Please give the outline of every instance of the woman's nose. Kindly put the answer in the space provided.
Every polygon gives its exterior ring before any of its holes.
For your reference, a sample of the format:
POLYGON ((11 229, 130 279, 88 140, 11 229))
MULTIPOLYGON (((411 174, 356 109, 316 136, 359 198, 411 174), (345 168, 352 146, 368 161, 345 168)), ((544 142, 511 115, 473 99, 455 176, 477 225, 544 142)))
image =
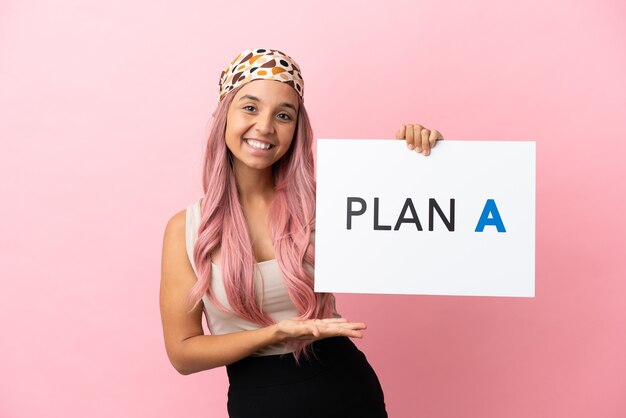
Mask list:
POLYGON ((274 133, 274 128, 272 115, 267 113, 265 114, 260 113, 257 118, 255 125, 255 128, 261 133, 266 134, 270 134, 274 133))

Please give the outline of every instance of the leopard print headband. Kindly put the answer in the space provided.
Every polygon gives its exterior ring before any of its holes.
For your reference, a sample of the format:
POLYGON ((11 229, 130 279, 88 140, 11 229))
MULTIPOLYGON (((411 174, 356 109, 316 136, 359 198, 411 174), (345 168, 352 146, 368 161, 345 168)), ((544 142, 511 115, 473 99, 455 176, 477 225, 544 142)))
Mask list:
POLYGON ((265 79, 281 81, 292 86, 301 97, 303 97, 304 84, 299 67, 293 59, 279 50, 271 49, 255 49, 242 51, 221 73, 219 85, 219 102, 232 90, 250 81, 258 79, 265 79))

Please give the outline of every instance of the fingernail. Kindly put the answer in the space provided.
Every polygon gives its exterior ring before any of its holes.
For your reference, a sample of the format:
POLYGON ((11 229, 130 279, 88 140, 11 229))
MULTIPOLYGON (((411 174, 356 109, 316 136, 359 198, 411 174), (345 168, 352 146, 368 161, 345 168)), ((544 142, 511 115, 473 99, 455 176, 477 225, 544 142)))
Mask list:
POLYGON ((413 144, 407 144, 407 146, 409 150, 413 150, 415 148, 413 144))

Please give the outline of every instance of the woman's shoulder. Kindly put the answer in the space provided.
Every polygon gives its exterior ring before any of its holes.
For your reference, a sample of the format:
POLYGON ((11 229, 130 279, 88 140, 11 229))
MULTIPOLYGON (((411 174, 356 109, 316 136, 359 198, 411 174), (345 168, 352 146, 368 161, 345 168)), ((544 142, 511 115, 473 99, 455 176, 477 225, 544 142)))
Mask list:
POLYGON ((173 228, 177 228, 184 227, 185 225, 186 216, 187 208, 186 208, 177 212, 171 216, 167 223, 168 226, 173 228))
POLYGON ((185 241, 186 223, 186 208, 179 211, 169 218, 165 228, 164 240, 185 241))
MULTIPOLYGON (((187 213, 188 207, 181 210, 172 215, 167 222, 165 232, 166 236, 170 235, 174 235, 180 239, 185 239, 187 217, 187 213)), ((189 207, 196 205, 200 204, 200 210, 201 210, 204 199, 200 199, 189 207)))

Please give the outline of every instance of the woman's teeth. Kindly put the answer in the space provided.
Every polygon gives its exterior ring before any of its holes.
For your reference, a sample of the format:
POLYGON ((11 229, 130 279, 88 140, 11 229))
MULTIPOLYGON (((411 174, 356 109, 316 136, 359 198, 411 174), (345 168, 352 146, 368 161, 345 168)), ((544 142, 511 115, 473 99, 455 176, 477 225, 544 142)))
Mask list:
POLYGON ((247 144, 256 149, 265 150, 267 150, 272 147, 271 146, 270 144, 262 143, 262 142, 251 139, 247 139, 246 142, 247 144))

